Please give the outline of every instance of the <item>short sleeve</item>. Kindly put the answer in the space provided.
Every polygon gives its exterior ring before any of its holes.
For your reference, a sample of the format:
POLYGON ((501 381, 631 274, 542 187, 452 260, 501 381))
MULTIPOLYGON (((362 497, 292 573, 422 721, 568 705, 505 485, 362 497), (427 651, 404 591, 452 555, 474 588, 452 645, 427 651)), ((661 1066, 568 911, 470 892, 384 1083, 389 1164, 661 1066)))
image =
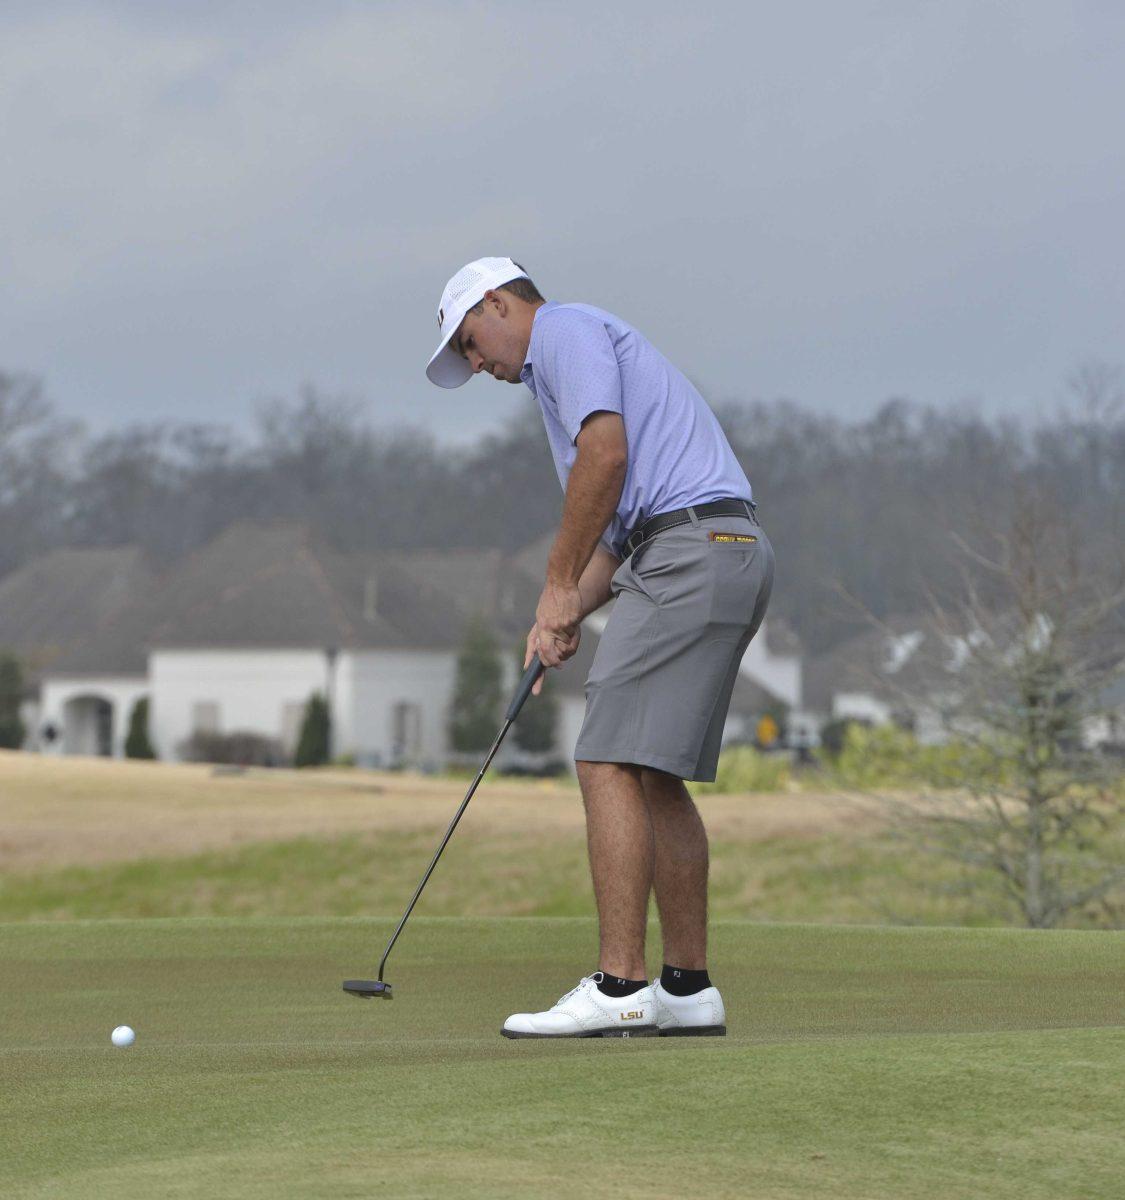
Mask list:
POLYGON ((573 445, 585 419, 596 411, 622 412, 622 391, 620 371, 610 333, 602 322, 590 314, 563 308, 552 311, 544 324, 542 340, 537 350, 535 369, 537 376, 543 380, 556 404, 561 422, 573 445))

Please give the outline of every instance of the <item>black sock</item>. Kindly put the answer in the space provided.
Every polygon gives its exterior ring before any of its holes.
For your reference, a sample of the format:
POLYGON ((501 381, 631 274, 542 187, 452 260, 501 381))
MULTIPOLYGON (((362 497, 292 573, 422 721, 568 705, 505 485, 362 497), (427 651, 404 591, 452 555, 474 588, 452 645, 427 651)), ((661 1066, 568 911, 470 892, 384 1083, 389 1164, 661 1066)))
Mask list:
POLYGON ((662 970, 660 982, 663 989, 671 995, 680 996, 692 995, 712 985, 707 970, 691 970, 665 965, 662 970))
POLYGON ((603 994, 613 998, 622 998, 632 994, 648 984, 648 980, 629 980, 613 976, 603 972, 597 972, 594 977, 601 976, 597 983, 598 990, 603 994))

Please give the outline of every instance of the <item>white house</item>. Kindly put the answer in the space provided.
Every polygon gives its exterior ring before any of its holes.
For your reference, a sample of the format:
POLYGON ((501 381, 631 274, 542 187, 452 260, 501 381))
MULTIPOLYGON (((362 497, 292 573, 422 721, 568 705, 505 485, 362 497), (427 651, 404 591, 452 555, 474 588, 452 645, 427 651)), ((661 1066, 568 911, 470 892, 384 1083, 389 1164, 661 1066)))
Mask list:
POLYGON ((89 640, 99 626, 124 607, 145 598, 155 585, 155 574, 135 547, 56 548, 0 579, 0 647, 16 655, 23 669, 27 694, 19 713, 27 730, 26 749, 63 748, 61 738, 69 730, 68 751, 75 753, 103 754, 122 753, 123 732, 113 726, 113 712, 128 708, 147 687, 143 661, 138 658, 129 670, 108 675, 93 693, 82 680, 51 697, 51 721, 43 716, 44 673, 75 647, 89 640))
MULTIPOLYGON (((160 758, 182 758, 195 734, 251 732, 276 740, 288 755, 294 750, 305 705, 315 691, 327 696, 333 717, 333 755, 351 755, 361 764, 438 769, 450 758, 447 728, 458 654, 467 620, 483 616, 504 646, 505 691, 514 687, 519 670, 517 655, 533 620, 550 538, 511 558, 495 550, 428 551, 374 555, 344 554, 327 547, 303 524, 242 521, 179 563, 54 661, 44 675, 40 727, 57 733, 42 745, 47 752, 122 754, 130 714, 139 697, 149 696, 149 736, 160 758)), ((800 661, 793 645, 763 630, 746 656, 727 725, 731 736, 746 736, 767 706, 800 702, 800 661)), ((579 653, 548 680, 559 699, 558 757, 568 760, 584 713, 584 683, 608 609, 587 620, 579 653)), ((512 759, 519 753, 510 738, 500 755, 512 759)))
POLYGON ((472 556, 477 576, 458 592, 444 593, 431 579, 435 565, 424 559, 415 573, 403 556, 346 556, 318 544, 307 528, 298 524, 239 522, 179 564, 136 603, 126 605, 52 664, 43 681, 40 724, 57 734, 43 745, 48 752, 122 754, 131 707, 142 695, 150 697, 149 736, 160 758, 184 758, 193 734, 248 731, 277 740, 287 754, 294 750, 305 706, 314 691, 328 696, 334 719, 333 751, 375 765, 439 766, 446 757, 446 723, 459 642, 474 599, 487 606, 496 597, 480 594, 480 554, 472 556))
MULTIPOLYGON (((978 688, 995 664, 1010 661, 1022 639, 1033 645, 1050 635, 1051 624, 1042 613, 1028 621, 1021 613, 1011 611, 987 614, 988 627, 953 631, 933 616, 893 617, 871 630, 842 643, 807 664, 806 702, 825 719, 851 719, 878 725, 894 720, 909 722, 921 744, 938 744, 949 740, 956 729, 971 730, 976 724, 959 710, 966 689, 978 688)), ((1125 678, 1107 671, 1109 681, 1094 706, 1097 715, 1086 719, 1082 737, 1089 746, 1117 747, 1125 744, 1125 678)), ((1095 636, 1088 655, 1092 660, 1115 651, 1095 636)))

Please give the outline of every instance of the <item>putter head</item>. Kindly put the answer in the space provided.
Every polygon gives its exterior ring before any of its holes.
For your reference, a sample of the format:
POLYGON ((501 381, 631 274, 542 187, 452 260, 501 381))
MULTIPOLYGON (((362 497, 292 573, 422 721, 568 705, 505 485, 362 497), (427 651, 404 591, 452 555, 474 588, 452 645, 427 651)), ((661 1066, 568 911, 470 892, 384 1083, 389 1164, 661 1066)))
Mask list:
POLYGON ((392 987, 390 983, 382 981, 362 980, 347 980, 343 982, 343 989, 350 994, 359 998, 375 998, 392 999, 392 987))

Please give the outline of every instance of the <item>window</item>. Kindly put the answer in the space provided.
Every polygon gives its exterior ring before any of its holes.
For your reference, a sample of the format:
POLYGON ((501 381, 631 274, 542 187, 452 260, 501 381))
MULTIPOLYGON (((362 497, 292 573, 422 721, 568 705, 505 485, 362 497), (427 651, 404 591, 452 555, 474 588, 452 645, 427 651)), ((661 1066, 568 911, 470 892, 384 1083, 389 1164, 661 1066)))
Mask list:
POLYGON ((220 714, 218 701, 195 701, 192 706, 192 734, 208 734, 220 732, 220 714))
POLYGON ((418 704, 407 702, 398 702, 393 705, 392 714, 392 737, 391 758, 394 763, 410 762, 418 760, 421 749, 421 709, 418 704))

